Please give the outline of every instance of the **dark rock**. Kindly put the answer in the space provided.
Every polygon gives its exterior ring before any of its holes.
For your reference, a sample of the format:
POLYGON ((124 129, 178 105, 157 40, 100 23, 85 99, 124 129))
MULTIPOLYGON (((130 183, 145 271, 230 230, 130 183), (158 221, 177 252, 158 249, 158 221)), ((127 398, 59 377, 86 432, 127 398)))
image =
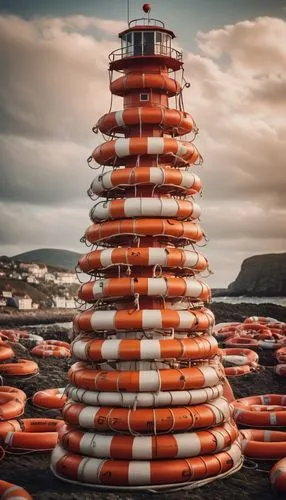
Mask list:
POLYGON ((243 261, 240 271, 235 281, 228 286, 227 295, 237 296, 241 295, 250 296, 256 296, 260 297, 267 296, 286 296, 286 253, 279 254, 269 254, 253 256, 243 261))

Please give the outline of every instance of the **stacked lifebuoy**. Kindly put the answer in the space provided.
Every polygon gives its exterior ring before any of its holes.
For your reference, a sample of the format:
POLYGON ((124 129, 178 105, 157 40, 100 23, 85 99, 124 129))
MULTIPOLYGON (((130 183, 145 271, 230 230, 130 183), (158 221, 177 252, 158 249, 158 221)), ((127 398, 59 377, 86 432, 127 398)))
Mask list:
MULTIPOLYGON (((191 165, 200 161, 200 155, 192 142, 180 139, 181 135, 196 129, 192 117, 182 110, 169 110, 168 97, 181 95, 181 88, 178 82, 168 76, 169 59, 155 55, 148 63, 140 57, 132 57, 132 67, 122 65, 124 76, 111 82, 111 93, 124 97, 124 111, 111 112, 101 117, 95 129, 110 136, 110 140, 97 147, 88 161, 95 160, 100 166, 89 191, 90 197, 101 196, 107 197, 92 208, 90 215, 93 223, 85 232, 85 240, 96 247, 78 261, 80 270, 91 275, 91 280, 80 287, 79 296, 87 308, 74 318, 75 339, 72 345, 72 355, 78 360, 69 371, 68 401, 62 410, 66 425, 61 428, 59 443, 52 455, 52 470, 60 478, 99 486, 155 488, 168 484, 197 484, 237 470, 242 462, 237 428, 232 420, 232 407, 223 396, 224 371, 219 359, 218 345, 212 334, 215 316, 203 305, 210 300, 210 289, 197 275, 208 268, 207 260, 194 249, 184 248, 203 240, 204 235, 198 221, 200 209, 190 196, 201 191, 201 181, 191 170, 191 165), (149 97, 145 104, 139 95, 146 91, 149 97)), ((165 29, 152 26, 153 31, 165 29)))

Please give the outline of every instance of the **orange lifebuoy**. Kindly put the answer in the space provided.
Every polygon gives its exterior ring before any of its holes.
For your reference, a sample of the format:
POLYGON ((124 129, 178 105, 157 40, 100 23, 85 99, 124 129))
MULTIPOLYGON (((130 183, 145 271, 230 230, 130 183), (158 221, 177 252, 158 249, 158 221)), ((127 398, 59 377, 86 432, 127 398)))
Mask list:
POLYGON ((4 361, 8 359, 10 359, 14 357, 14 352, 10 346, 5 342, 1 340, 0 341, 0 361, 4 361))
POLYGON ((124 277, 122 278, 111 278, 104 280, 91 281, 82 285, 78 293, 78 297, 88 302, 93 302, 99 298, 107 300, 119 297, 134 297, 135 294, 147 296, 174 297, 190 297, 193 301, 202 300, 209 303, 211 296, 211 292, 209 287, 203 281, 192 278, 174 278, 170 277, 146 278, 128 278, 124 277))
POLYGON ((109 220, 98 224, 93 224, 89 226, 85 233, 85 239, 91 243, 100 242, 102 246, 109 245, 115 245, 120 242, 122 245, 133 244, 135 236, 142 237, 164 237, 167 242, 178 241, 182 247, 192 242, 198 242, 202 240, 204 235, 202 230, 197 222, 188 221, 184 222, 173 219, 147 218, 129 219, 109 220))
POLYGON ((281 363, 286 363, 286 347, 283 347, 275 351, 275 356, 278 362, 281 363))
POLYGON ((234 408, 234 412, 233 417, 237 423, 257 427, 278 427, 286 425, 286 401, 286 395, 272 394, 265 394, 267 395, 256 396, 239 399, 233 402, 234 408))
POLYGON ((93 222, 101 222, 106 220, 115 219, 139 217, 161 217, 163 218, 174 217, 179 220, 195 220, 199 218, 201 213, 199 205, 190 200, 178 200, 171 198, 167 198, 129 197, 131 198, 117 199, 105 202, 99 202, 90 210, 90 217, 93 222))
POLYGON ((244 336, 236 336, 234 337, 230 337, 225 340, 224 343, 226 346, 235 347, 247 347, 251 346, 255 347, 259 345, 259 344, 258 340, 244 336))
POLYGON ((253 322, 249 323, 241 323, 243 324, 237 326, 236 329, 236 334, 243 336, 251 336, 254 338, 258 338, 261 340, 267 339, 271 339, 272 337, 272 333, 270 329, 265 325, 257 322, 253 322))
POLYGON ((158 329, 165 329, 172 328, 176 331, 205 331, 214 325, 214 317, 212 312, 206 308, 199 309, 173 310, 166 309, 152 310, 147 309, 141 310, 125 310, 89 311, 78 314, 74 319, 74 325, 75 331, 82 331, 88 333, 94 331, 103 331, 107 330, 116 331, 158 329))
POLYGON ((162 370, 134 371, 121 371, 117 370, 109 371, 96 370, 85 363, 77 362, 69 370, 68 375, 70 382, 80 388, 91 390, 118 392, 123 391, 134 392, 156 391, 160 390, 165 391, 196 389, 206 387, 211 387, 220 383, 223 377, 222 369, 218 366, 202 366, 186 368, 162 370))
POLYGON ((162 92, 166 92, 168 96, 173 97, 181 92, 181 86, 178 81, 174 79, 169 77, 167 73, 138 73, 132 72, 123 76, 112 81, 110 85, 110 91, 114 94, 122 97, 131 92, 135 90, 144 89, 151 89, 156 90, 162 92))
MULTIPOLYGON (((67 385, 67 394, 70 399, 76 402, 94 406, 108 406, 128 408, 137 407, 137 408, 156 407, 170 407, 183 405, 186 406, 206 403, 216 399, 225 394, 222 384, 218 384, 211 387, 207 387, 198 389, 186 390, 147 392, 120 392, 120 393, 104 391, 90 391, 71 385, 67 385)), ((224 383, 228 380, 225 379, 224 383)))
POLYGON ((172 135, 177 136, 184 135, 197 128, 193 119, 189 113, 175 109, 170 109, 161 107, 147 106, 142 107, 130 107, 126 109, 107 113, 100 118, 97 123, 95 128, 97 128, 102 132, 109 135, 113 133, 124 133, 127 127, 145 124, 159 127, 167 133, 171 131, 172 135))
POLYGON ((72 345, 72 353, 77 359, 94 361, 113 360, 140 360, 165 359, 174 358, 191 360, 209 358, 214 356, 218 351, 218 344, 214 337, 210 336, 202 336, 189 339, 175 339, 163 340, 149 339, 141 340, 113 339, 107 340, 95 339, 91 337, 82 337, 75 339, 72 345))
POLYGON ((100 165, 124 165, 127 157, 149 155, 159 156, 161 162, 166 161, 172 165, 181 166, 192 163, 193 164, 201 159, 199 152, 192 142, 179 140, 174 138, 162 137, 132 137, 130 138, 122 138, 108 141, 96 147, 92 154, 93 159, 100 165))
POLYGON ((134 486, 143 486, 158 485, 166 483, 166 478, 169 483, 182 483, 183 480, 189 484, 193 481, 214 476, 230 470, 241 463, 241 449, 238 442, 234 442, 228 450, 214 454, 201 457, 186 458, 182 459, 145 461, 131 461, 90 458, 88 460, 89 468, 83 467, 87 460, 83 455, 73 454, 65 451, 59 444, 52 453, 52 471, 62 479, 71 480, 78 480, 90 484, 115 486, 115 487, 127 485, 134 486))
POLYGON ((274 370, 276 374, 282 376, 286 376, 286 363, 284 364, 279 364, 274 367, 274 370))
POLYGON ((161 268, 169 268, 171 271, 176 269, 176 273, 181 268, 185 274, 192 274, 204 271, 208 268, 208 263, 207 259, 197 252, 194 251, 169 247, 165 248, 135 248, 116 248, 100 250, 95 250, 81 257, 79 261, 79 266, 82 271, 88 273, 93 273, 97 270, 104 274, 110 272, 115 268, 115 273, 118 266, 129 266, 131 275, 133 269, 141 268, 141 276, 143 271, 142 267, 150 269, 149 273, 152 277, 154 266, 161 266, 161 268))
POLYGON ((32 398, 33 405, 41 408, 54 409, 62 409, 64 405, 67 400, 67 395, 64 393, 65 389, 63 388, 55 388, 53 389, 47 389, 39 391, 34 394, 32 398))
POLYGON ((202 185, 200 179, 196 174, 188 170, 179 170, 175 168, 165 167, 138 167, 134 168, 123 168, 106 171, 103 166, 99 171, 100 172, 93 181, 88 192, 91 195, 103 195, 108 193, 108 197, 113 197, 122 196, 122 192, 133 189, 137 186, 153 186, 157 193, 194 195, 202 191, 202 185))
POLYGON ((23 488, 19 486, 13 484, 2 480, 0 480, 0 490, 1 500, 33 500, 31 495, 23 488))
POLYGON ((2 444, 9 449, 22 449, 36 451, 50 450, 54 448, 57 442, 58 436, 57 428, 63 421, 61 420, 51 419, 31 418, 33 419, 11 420, 0 422, 0 439, 2 440, 2 444))
POLYGON ((38 364, 30 360, 22 359, 17 359, 15 362, 2 364, 0 366, 0 374, 2 374, 6 376, 23 376, 34 375, 39 373, 39 369, 38 364))
POLYGON ((251 429, 244 429, 240 430, 242 450, 245 456, 255 459, 264 460, 272 460, 282 458, 286 456, 286 432, 273 431, 269 430, 251 429))
POLYGON ((21 390, 14 387, 6 386, 0 386, 0 421, 18 417, 23 414, 26 402, 26 394, 21 390))
POLYGON ((227 376, 241 376, 250 373, 253 368, 257 366, 258 359, 258 355, 255 351, 248 349, 229 348, 229 349, 221 349, 223 363, 229 363, 237 366, 225 366, 225 372, 227 376))
POLYGON ((286 458, 283 458, 277 462, 272 468, 270 472, 270 480, 272 485, 278 490, 286 493, 286 458))
POLYGON ((41 343, 33 348, 31 351, 31 354, 37 356, 42 357, 46 357, 65 358, 70 357, 70 350, 65 347, 63 347, 56 345, 41 343))
POLYGON ((154 459, 164 459, 188 457, 213 453, 217 453, 229 447, 238 438, 238 431, 235 426, 228 422, 223 425, 206 430, 189 433, 184 433, 142 436, 119 435, 97 434, 93 432, 86 432, 68 425, 64 425, 59 428, 59 440, 64 449, 74 453, 83 454, 90 457, 103 458, 109 458, 129 460, 131 459, 142 460, 147 458, 154 459))

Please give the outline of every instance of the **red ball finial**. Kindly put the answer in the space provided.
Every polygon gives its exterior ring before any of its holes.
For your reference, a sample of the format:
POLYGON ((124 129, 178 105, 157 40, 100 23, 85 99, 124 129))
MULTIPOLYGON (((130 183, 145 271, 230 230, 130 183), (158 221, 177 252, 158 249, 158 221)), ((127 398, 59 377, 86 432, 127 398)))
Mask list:
POLYGON ((143 10, 145 13, 149 13, 151 10, 151 4, 147 3, 146 2, 143 6, 143 10))

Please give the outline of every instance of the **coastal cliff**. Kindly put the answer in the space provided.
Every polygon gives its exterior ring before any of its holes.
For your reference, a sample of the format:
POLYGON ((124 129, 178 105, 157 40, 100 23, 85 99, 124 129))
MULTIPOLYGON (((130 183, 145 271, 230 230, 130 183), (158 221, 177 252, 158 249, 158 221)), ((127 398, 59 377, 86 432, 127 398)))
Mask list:
POLYGON ((255 296, 259 297, 264 296, 286 296, 286 253, 281 253, 279 254, 269 254, 259 255, 248 258, 243 261, 240 271, 235 281, 228 286, 226 295, 237 296, 241 295, 250 296, 255 296))

